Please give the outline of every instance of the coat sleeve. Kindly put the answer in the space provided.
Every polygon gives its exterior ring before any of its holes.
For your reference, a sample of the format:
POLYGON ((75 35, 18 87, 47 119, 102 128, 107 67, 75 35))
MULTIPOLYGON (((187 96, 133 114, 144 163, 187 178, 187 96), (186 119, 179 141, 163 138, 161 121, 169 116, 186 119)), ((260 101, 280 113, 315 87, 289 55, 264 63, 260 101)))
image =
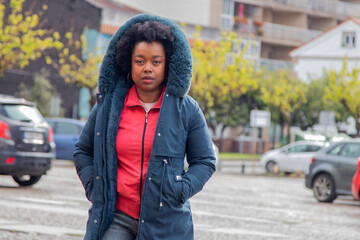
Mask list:
POLYGON ((94 167, 94 131, 97 108, 97 105, 95 105, 91 112, 89 117, 80 135, 78 140, 75 145, 74 157, 74 161, 76 168, 77 173, 84 187, 86 196, 90 201, 93 187, 94 167))
POLYGON ((208 129, 204 116, 200 108, 196 102, 194 111, 190 122, 189 129, 187 137, 186 148, 187 160, 189 164, 188 172, 183 176, 183 180, 182 197, 181 202, 183 203, 202 189, 205 184, 216 170, 215 165, 216 159, 212 144, 211 138, 208 129))

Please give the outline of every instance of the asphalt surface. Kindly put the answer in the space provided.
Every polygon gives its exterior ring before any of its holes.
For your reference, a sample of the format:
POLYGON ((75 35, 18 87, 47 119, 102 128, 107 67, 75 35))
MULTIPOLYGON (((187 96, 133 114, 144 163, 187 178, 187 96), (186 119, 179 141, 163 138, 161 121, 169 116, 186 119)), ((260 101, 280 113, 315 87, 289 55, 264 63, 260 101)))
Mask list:
MULTIPOLYGON (((225 161, 200 193, 193 197, 191 201, 195 230, 195 239, 199 240, 254 239, 343 239, 360 239, 360 202, 355 201, 350 197, 340 197, 332 204, 318 203, 313 196, 312 192, 304 187, 304 179, 295 175, 285 176, 268 176, 258 165, 251 162, 229 162, 225 161)), ((71 163, 57 161, 53 169, 34 186, 30 188, 19 188, 10 176, 0 176, 0 240, 68 240, 83 239, 87 218, 87 210, 90 205, 85 198, 83 189, 71 163)))

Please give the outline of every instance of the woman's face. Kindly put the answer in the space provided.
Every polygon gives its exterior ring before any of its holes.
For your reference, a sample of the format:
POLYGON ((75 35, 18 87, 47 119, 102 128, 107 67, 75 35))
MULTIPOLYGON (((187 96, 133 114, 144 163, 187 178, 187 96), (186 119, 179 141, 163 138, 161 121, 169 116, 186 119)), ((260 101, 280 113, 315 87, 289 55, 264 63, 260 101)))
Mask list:
POLYGON ((165 52, 164 47, 161 43, 157 42, 148 43, 146 42, 139 42, 135 44, 134 49, 132 54, 131 71, 131 75, 137 89, 138 95, 142 94, 146 92, 146 94, 152 93, 160 95, 162 88, 162 82, 164 81, 165 73, 165 52))

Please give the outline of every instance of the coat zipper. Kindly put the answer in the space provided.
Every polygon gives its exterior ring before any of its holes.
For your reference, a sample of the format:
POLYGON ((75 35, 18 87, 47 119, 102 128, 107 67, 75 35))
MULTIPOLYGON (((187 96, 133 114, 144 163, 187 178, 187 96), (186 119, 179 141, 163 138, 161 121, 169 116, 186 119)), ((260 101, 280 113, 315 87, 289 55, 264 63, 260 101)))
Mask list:
POLYGON ((145 114, 145 121, 143 133, 142 140, 142 147, 141 164, 141 170, 140 183, 139 194, 140 198, 140 202, 141 202, 142 194, 142 189, 143 173, 144 157, 144 143, 146 128, 147 124, 148 114, 150 112, 146 112, 146 111, 144 108, 145 114))

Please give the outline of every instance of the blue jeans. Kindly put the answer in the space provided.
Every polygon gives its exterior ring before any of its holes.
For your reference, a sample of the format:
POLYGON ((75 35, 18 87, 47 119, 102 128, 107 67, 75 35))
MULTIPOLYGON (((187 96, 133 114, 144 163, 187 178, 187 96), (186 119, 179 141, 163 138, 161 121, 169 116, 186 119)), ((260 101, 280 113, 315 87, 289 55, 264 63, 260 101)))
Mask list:
POLYGON ((133 218, 130 216, 118 210, 116 210, 115 216, 113 221, 108 230, 106 231, 102 240, 136 240, 137 238, 138 226, 138 220, 133 218))

